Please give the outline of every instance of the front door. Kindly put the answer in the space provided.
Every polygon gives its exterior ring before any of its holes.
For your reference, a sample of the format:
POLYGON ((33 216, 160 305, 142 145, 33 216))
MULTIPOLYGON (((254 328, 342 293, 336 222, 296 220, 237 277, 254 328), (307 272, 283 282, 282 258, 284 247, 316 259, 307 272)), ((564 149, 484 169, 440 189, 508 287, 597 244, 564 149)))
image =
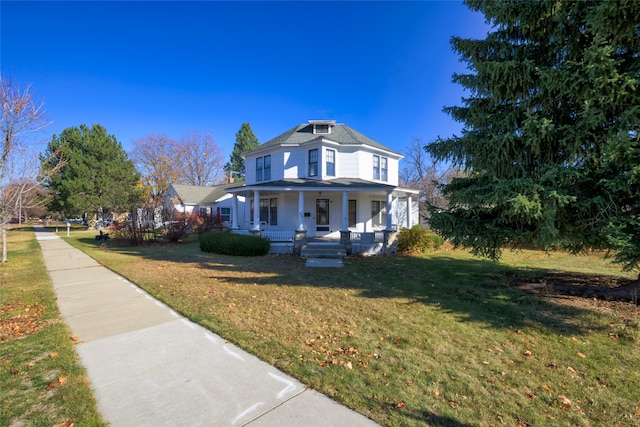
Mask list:
POLYGON ((316 235, 321 236, 329 233, 330 229, 329 225, 330 223, 329 213, 330 213, 330 199, 316 199, 316 235))

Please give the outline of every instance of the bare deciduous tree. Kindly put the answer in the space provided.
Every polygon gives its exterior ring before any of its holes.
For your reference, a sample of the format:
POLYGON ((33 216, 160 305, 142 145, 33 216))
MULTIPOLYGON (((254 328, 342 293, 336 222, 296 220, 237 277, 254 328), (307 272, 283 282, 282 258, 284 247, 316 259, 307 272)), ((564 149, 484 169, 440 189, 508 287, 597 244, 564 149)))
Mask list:
POLYGON ((209 133, 202 134, 194 130, 181 138, 176 159, 179 170, 179 176, 177 180, 188 185, 203 186, 222 183, 224 180, 224 162, 221 152, 214 139, 209 133))
POLYGON ((448 166, 435 162, 424 149, 424 144, 420 138, 414 138, 411 144, 404 152, 403 167, 400 174, 400 179, 401 185, 418 189, 420 192, 420 213, 421 221, 429 217, 427 205, 428 204, 441 208, 447 208, 447 202, 440 189, 440 185, 450 182, 452 178, 459 174, 459 170, 454 167, 448 166))
POLYGON ((178 154, 180 150, 177 142, 165 135, 157 135, 151 134, 143 138, 133 141, 133 149, 131 153, 131 158, 142 178, 149 199, 156 198, 160 200, 165 196, 171 182, 175 182, 179 175, 179 169, 177 163, 178 154))
POLYGON ((40 184, 53 174, 57 173, 63 163, 60 159, 57 165, 49 170, 46 174, 38 167, 36 144, 33 139, 34 134, 49 124, 47 120, 43 101, 35 101, 30 91, 30 85, 22 87, 13 80, 0 76, 0 100, 2 104, 0 123, 0 128, 2 140, 0 150, 0 225, 2 237, 2 262, 6 262, 7 257, 6 238, 6 230, 8 225, 14 217, 20 218, 25 209, 33 207, 40 203, 44 203, 44 198, 32 197, 37 188, 41 188, 40 184))

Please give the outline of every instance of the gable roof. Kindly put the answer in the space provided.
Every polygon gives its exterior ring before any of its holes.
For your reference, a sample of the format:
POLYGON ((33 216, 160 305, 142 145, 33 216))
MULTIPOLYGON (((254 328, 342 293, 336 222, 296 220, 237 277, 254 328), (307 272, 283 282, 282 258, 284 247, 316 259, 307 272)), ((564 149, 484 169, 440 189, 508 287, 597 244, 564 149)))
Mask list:
POLYGON ((221 198, 228 194, 226 191, 227 188, 233 187, 239 184, 223 184, 210 187, 179 184, 171 184, 177 196, 183 204, 204 206, 207 205, 212 205, 221 198))
POLYGON ((301 124, 262 144, 254 151, 260 151, 264 149, 284 145, 300 145, 314 140, 323 139, 335 142, 342 145, 366 145, 402 156, 403 155, 389 148, 344 124, 334 124, 330 134, 314 134, 313 129, 313 123, 307 124, 301 124))

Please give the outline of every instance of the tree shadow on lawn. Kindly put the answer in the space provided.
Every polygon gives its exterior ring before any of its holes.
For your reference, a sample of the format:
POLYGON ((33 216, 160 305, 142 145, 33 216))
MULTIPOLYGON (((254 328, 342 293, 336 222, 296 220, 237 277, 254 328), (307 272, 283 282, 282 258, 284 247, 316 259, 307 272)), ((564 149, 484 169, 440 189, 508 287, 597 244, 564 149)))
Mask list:
POLYGON ((541 277, 549 274, 549 270, 511 267, 487 260, 439 256, 430 258, 408 257, 396 257, 387 262, 370 263, 369 269, 372 273, 377 270, 382 277, 386 276, 392 279, 386 284, 374 283, 362 288, 361 296, 372 298, 405 297, 408 304, 424 304, 452 314, 460 321, 484 323, 492 327, 515 330, 533 326, 561 334, 576 335, 587 331, 604 330, 606 326, 598 322, 593 311, 581 308, 558 304, 513 288, 512 284, 526 278, 541 277))
MULTIPOLYGON (((405 300, 399 304, 423 304, 451 314, 461 322, 479 322, 495 328, 516 330, 532 326, 567 335, 579 335, 585 331, 604 330, 607 326, 599 323, 591 310, 554 303, 510 286, 515 282, 547 276, 551 271, 544 269, 518 268, 483 259, 441 255, 430 257, 408 257, 404 256, 349 258, 343 268, 305 268, 303 259, 289 255, 270 255, 263 257, 242 257, 224 256, 200 252, 197 246, 178 246, 134 247, 116 246, 111 250, 158 261, 165 260, 174 262, 195 263, 201 268, 211 271, 210 277, 218 281, 241 285, 310 286, 314 287, 356 289, 362 298, 389 298, 405 300)), ((99 242, 80 238, 83 243, 99 246, 99 242)))

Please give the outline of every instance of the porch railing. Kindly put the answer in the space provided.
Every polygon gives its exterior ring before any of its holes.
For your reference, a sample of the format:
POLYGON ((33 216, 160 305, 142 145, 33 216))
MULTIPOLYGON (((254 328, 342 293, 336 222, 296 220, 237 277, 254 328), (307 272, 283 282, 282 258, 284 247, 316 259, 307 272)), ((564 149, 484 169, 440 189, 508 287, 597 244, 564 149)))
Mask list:
POLYGON ((363 243, 364 244, 383 242, 384 240, 384 231, 368 232, 358 232, 350 231, 350 238, 351 242, 363 243))

